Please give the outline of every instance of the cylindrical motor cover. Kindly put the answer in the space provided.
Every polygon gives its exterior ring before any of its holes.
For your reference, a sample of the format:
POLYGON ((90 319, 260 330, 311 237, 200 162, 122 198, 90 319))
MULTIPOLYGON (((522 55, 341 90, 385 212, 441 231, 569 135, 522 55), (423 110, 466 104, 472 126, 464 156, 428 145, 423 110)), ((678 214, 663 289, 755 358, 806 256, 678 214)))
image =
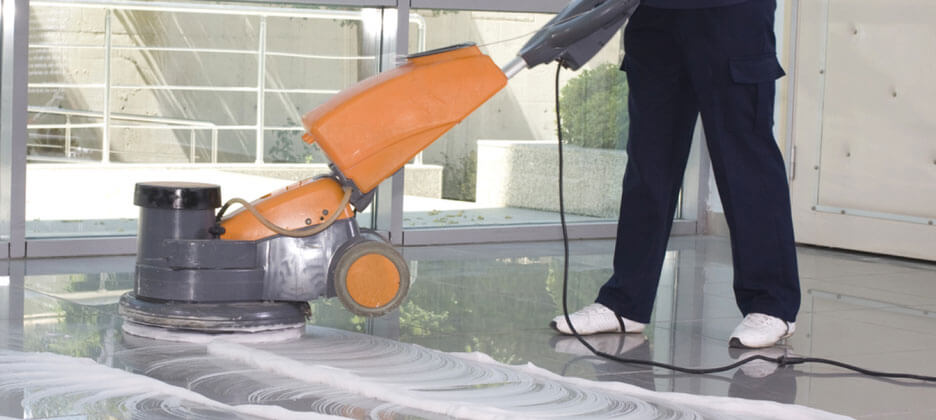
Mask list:
POLYGON ((148 182, 136 184, 134 199, 134 204, 140 207, 140 214, 138 224, 138 242, 137 265, 165 266, 166 256, 163 244, 166 239, 212 239, 211 230, 215 223, 215 209, 221 206, 220 186, 211 184, 180 182, 148 182))

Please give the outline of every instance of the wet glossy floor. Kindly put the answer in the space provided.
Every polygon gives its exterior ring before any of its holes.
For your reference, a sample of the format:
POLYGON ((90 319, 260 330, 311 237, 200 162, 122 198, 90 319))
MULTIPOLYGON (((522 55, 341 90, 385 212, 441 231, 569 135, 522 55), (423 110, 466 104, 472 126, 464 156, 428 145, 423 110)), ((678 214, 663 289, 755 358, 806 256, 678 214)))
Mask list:
MULTIPOLYGON (((69 259, 0 263, 0 284, 0 417, 52 418, 87 414, 91 417, 187 418, 198 417, 286 418, 313 412, 357 418, 533 417, 656 418, 792 418, 819 413, 777 404, 742 406, 735 400, 694 399, 668 392, 770 401, 805 406, 858 418, 936 418, 936 387, 866 378, 830 367, 808 365, 777 369, 767 364, 752 365, 722 374, 699 377, 606 362, 590 357, 573 338, 557 337, 546 325, 561 309, 561 243, 536 243, 404 249, 414 278, 409 299, 398 312, 373 321, 352 316, 335 300, 314 302, 310 326, 300 341, 246 348, 237 344, 183 345, 123 337, 115 304, 119 295, 132 286, 133 257, 69 259), (588 382, 556 377, 544 370, 568 377, 585 378, 588 382)), ((771 349, 766 355, 794 354, 833 358, 875 369, 936 375, 936 269, 936 265, 801 247, 799 254, 804 295, 796 335, 782 348, 771 349)), ((728 349, 727 336, 740 319, 731 294, 730 248, 726 239, 686 237, 671 240, 652 324, 643 336, 597 335, 591 342, 605 352, 690 366, 721 365, 749 354, 728 349)), ((570 305, 576 308, 590 302, 610 272, 612 241, 584 241, 572 243, 570 305)))

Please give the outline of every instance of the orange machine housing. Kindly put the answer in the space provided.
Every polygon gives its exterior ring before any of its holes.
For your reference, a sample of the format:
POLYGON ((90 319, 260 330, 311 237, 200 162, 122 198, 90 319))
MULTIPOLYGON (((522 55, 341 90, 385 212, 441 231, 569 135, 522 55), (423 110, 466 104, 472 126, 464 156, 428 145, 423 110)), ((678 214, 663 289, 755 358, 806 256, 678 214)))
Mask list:
MULTIPOLYGON (((258 212, 275 224, 289 230, 294 230, 320 224, 341 203, 344 192, 342 186, 335 180, 328 177, 315 180, 310 179, 296 183, 262 197, 252 203, 258 212)), ((240 209, 222 222, 225 232, 220 238, 227 240, 237 240, 254 241, 272 236, 276 234, 260 223, 254 216, 244 209, 240 209)), ((354 217, 354 212, 349 205, 341 210, 338 220, 354 217)))
POLYGON ((317 143, 328 157, 347 178, 351 179, 362 193, 369 192, 503 88, 507 82, 506 76, 496 64, 473 45, 433 54, 409 58, 404 65, 369 78, 341 92, 322 105, 303 116, 303 123, 308 132, 303 138, 308 143, 317 143))

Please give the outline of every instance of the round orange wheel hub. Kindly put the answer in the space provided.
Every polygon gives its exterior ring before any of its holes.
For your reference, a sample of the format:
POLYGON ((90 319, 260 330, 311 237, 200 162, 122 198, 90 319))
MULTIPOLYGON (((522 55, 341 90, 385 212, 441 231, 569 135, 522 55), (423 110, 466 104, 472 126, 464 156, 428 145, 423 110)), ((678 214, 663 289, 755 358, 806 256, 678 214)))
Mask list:
POLYGON ((400 277, 396 265, 388 258, 379 254, 368 254, 359 258, 349 267, 346 282, 349 295, 356 303, 369 308, 378 308, 387 304, 396 296, 400 288, 400 277))

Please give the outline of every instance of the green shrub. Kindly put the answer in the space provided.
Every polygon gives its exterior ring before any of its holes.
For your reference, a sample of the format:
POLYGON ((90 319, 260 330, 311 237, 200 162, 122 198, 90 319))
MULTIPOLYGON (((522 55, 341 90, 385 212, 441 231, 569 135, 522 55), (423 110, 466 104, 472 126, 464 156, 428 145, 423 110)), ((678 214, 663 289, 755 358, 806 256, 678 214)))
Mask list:
POLYGON ((569 81, 560 91, 560 100, 562 116, 563 139, 570 144, 591 148, 614 149, 623 149, 626 144, 629 122, 627 107, 628 88, 626 74, 613 64, 608 63, 583 72, 577 77, 569 81))

